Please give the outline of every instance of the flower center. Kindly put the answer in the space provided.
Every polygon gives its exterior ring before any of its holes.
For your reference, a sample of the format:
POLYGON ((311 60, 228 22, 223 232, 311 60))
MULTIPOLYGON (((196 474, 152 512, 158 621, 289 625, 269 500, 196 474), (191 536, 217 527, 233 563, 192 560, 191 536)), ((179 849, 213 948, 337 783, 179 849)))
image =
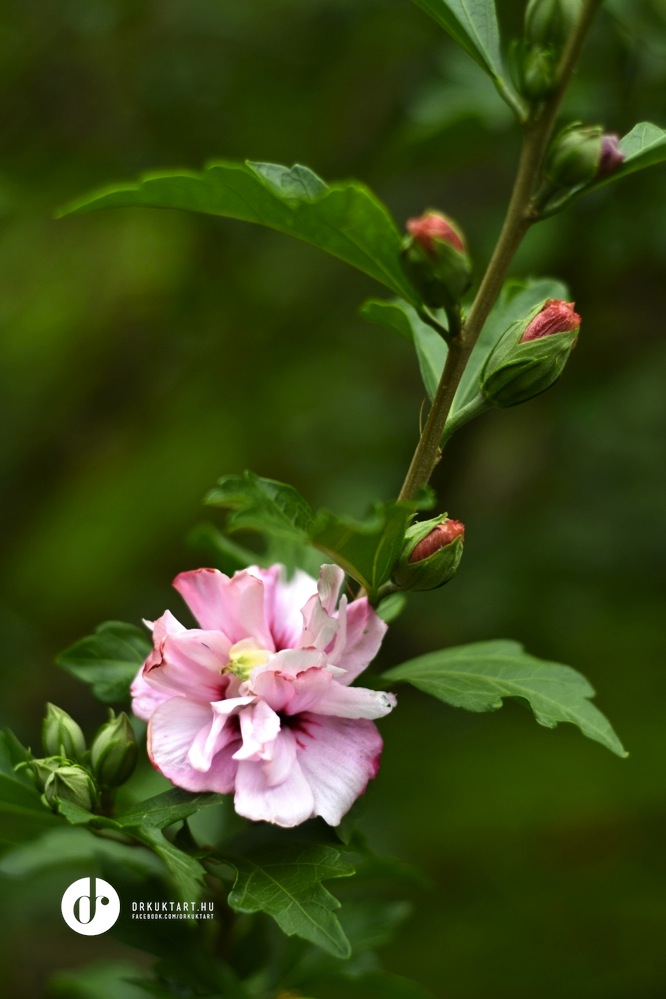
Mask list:
POLYGON ((253 669, 266 663, 273 653, 269 650, 257 647, 252 638, 245 638, 234 644, 229 651, 229 663, 223 668, 222 673, 231 673, 244 682, 248 679, 253 669))

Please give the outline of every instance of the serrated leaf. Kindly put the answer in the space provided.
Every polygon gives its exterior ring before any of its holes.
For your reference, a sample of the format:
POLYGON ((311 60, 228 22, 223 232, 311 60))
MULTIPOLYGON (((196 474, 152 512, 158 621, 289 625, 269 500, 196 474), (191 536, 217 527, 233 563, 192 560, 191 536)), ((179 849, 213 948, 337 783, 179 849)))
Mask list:
POLYGON ((560 299, 568 299, 568 288, 561 282, 547 277, 522 281, 510 281, 505 284, 499 297, 490 313, 466 366, 454 399, 451 414, 452 418, 466 405, 476 397, 479 391, 481 372, 488 356, 505 331, 515 322, 521 318, 542 301, 549 298, 560 299))
POLYGON ((413 659, 385 673, 382 677, 390 683, 403 680, 446 703, 472 711, 488 711, 500 708, 504 697, 518 697, 528 701, 538 722, 550 729, 560 722, 569 722, 575 725, 586 735, 622 757, 627 755, 610 724, 604 716, 589 700, 595 692, 586 679, 571 667, 538 659, 526 653, 519 643, 499 639, 441 650, 413 659))
POLYGON ((519 117, 523 114, 522 102, 516 93, 505 72, 502 60, 499 29, 494 0, 414 0, 414 2, 433 18, 471 57, 492 79, 500 95, 519 117))
POLYGON ((401 300, 384 301, 380 300, 367 300, 361 308, 360 314, 371 323, 392 330, 405 339, 409 340, 414 346, 423 383, 429 399, 433 400, 443 370, 447 352, 447 346, 442 336, 431 326, 424 322, 413 307, 401 300))
POLYGON ((176 208, 227 217, 260 224, 309 243, 357 268, 408 300, 416 300, 415 292, 403 272, 400 260, 401 234, 386 208, 367 187, 356 181, 337 183, 329 186, 304 166, 291 167, 249 162, 212 162, 200 173, 189 171, 147 174, 134 184, 113 185, 87 195, 66 207, 61 215, 115 207, 143 207, 176 208))
POLYGON ((300 542, 307 541, 314 519, 312 509, 303 497, 292 486, 273 480, 260 477, 249 471, 245 471, 242 476, 228 475, 219 480, 217 486, 207 495, 205 502, 210 505, 220 506, 232 511, 227 523, 228 530, 256 530, 290 538, 300 542))
POLYGON ((151 644, 145 633, 134 626, 120 622, 110 621, 99 626, 94 635, 88 636, 75 643, 57 657, 56 662, 74 676, 91 685, 93 694, 104 703, 117 703, 129 700, 129 687, 139 668, 150 652, 151 644))
POLYGON ((406 529, 413 515, 415 507, 410 503, 387 502, 376 504, 366 519, 361 521, 323 511, 318 514, 311 536, 312 543, 356 580, 373 596, 388 579, 394 566, 402 551, 406 529))
POLYGON ((424 494, 415 501, 377 503, 363 521, 321 510, 315 515, 310 506, 293 487, 246 472, 241 476, 225 476, 205 499, 207 503, 232 510, 227 526, 229 530, 249 529, 263 532, 270 539, 284 539, 297 546, 312 545, 341 567, 373 595, 389 577, 394 564, 401 553, 405 529, 415 509, 424 507, 431 500, 424 494))
POLYGON ((221 803, 224 799, 222 795, 211 793, 192 793, 175 787, 137 804, 125 812, 115 817, 116 823, 122 828, 141 826, 148 829, 163 829, 192 815, 204 807, 221 803))
POLYGON ((319 844, 301 846, 296 845, 247 857, 227 857, 237 873, 235 884, 228 898, 230 906, 236 911, 246 913, 265 912, 275 920, 286 935, 299 935, 338 957, 347 957, 350 953, 350 945, 335 914, 340 904, 321 883, 328 879, 351 876, 355 870, 341 859, 339 851, 330 846, 319 844))

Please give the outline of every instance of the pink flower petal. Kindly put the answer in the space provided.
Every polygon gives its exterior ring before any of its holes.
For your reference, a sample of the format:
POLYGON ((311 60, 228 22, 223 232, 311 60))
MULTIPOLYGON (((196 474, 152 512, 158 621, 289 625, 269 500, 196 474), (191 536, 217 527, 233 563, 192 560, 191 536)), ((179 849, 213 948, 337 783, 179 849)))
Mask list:
POLYGON ((240 714, 240 721, 242 745, 234 754, 234 758, 238 760, 271 760, 273 753, 273 747, 280 731, 280 720, 278 716, 265 701, 259 701, 254 706, 244 709, 240 714))
MULTIPOLYGON (((235 810, 241 815, 254 821, 265 821, 285 827, 293 827, 313 816, 314 798, 309 782, 303 774, 295 755, 285 779, 273 786, 270 782, 270 766, 267 774, 267 764, 259 762, 239 761, 236 779, 235 810)), ((277 740, 275 768, 279 767, 282 754, 288 757, 292 751, 289 745, 281 745, 286 741, 293 743, 294 737, 291 731, 283 730, 277 740)))
POLYGON ((132 699, 132 712, 141 719, 147 722, 157 707, 173 695, 165 691, 157 690, 151 685, 147 683, 144 677, 144 667, 142 666, 135 677, 130 688, 132 699))
POLYGON ((246 572, 238 573, 231 579, 215 569, 200 569, 182 573, 175 578, 173 585, 184 599, 202 628, 223 631, 232 644, 248 637, 254 638, 259 647, 274 650, 274 645, 264 612, 264 581, 246 572))
POLYGON ((277 565, 267 569, 251 567, 246 571, 264 582, 264 603, 265 615, 273 637, 276 650, 299 647, 303 626, 302 609, 311 597, 316 593, 317 583, 311 576, 300 570, 296 570, 290 580, 286 579, 284 567, 277 565))
POLYGON ((232 740, 213 758, 210 769, 206 772, 197 771, 188 761, 188 753, 201 729, 212 725, 213 711, 211 705, 180 697, 172 697, 157 708, 151 716, 148 728, 148 751, 152 764, 176 786, 195 792, 210 791, 226 794, 233 789, 238 764, 231 758, 240 740, 232 740))
POLYGON ((211 704, 213 712, 209 723, 204 725, 195 736, 187 755, 187 761, 197 771, 206 772, 210 770, 214 756, 232 741, 238 740, 238 728, 236 723, 228 724, 229 718, 244 705, 251 702, 252 698, 234 698, 211 704))
POLYGON ((168 634, 155 650, 144 668, 144 677, 148 685, 168 694, 188 694, 199 700, 220 700, 228 684, 228 678, 221 673, 229 662, 230 641, 222 632, 191 629, 179 634, 168 634))
POLYGON ((354 601, 347 607, 347 633, 346 644, 339 657, 336 664, 347 671, 340 681, 345 684, 351 683, 369 664, 377 654, 388 625, 378 616, 365 597, 354 601))
POLYGON ((308 781, 314 798, 314 814, 319 815, 330 825, 337 825, 356 799, 365 791, 368 781, 377 774, 382 746, 382 740, 376 727, 371 721, 340 718, 327 718, 303 715, 295 733, 299 747, 297 759, 301 770, 308 781))

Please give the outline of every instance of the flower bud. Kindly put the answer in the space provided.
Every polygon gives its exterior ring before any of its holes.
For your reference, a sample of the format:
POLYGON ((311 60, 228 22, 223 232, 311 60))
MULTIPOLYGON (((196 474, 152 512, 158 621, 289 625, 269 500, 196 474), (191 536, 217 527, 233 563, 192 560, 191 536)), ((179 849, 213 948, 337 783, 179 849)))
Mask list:
POLYGON ((445 514, 437 518, 417 523, 408 528, 405 535, 405 542, 401 556, 393 572, 393 581, 399 588, 418 590, 429 590, 443 585, 450 580, 456 571, 462 556, 464 533, 464 525, 459 521, 449 519, 445 514))
POLYGON ((551 46, 559 56, 580 15, 582 7, 582 0, 530 0, 525 11, 524 28, 525 37, 529 42, 544 46, 551 46))
POLYGON ((68 762, 60 756, 53 756, 48 758, 36 759, 30 759, 19 764, 16 769, 26 770, 32 778, 40 791, 43 791, 46 783, 51 774, 56 770, 68 762))
POLYGON ((513 72, 519 91, 531 101, 541 101, 550 95, 555 88, 557 76, 557 62, 552 47, 527 42, 518 44, 513 51, 512 66, 513 72))
POLYGON ((110 720, 100 728, 93 741, 91 749, 91 763, 95 776, 102 787, 115 787, 121 785, 131 776, 137 761, 137 746, 134 734, 128 717, 124 712, 116 717, 112 714, 110 720))
POLYGON ((586 184, 592 181, 597 174, 601 162, 603 131, 602 126, 582 126, 577 123, 567 127, 556 136, 549 150, 545 165, 545 173, 548 180, 558 187, 571 188, 586 184))
POLYGON ((481 393, 491 405, 504 408, 527 401, 549 388, 561 375, 569 355, 576 341, 581 320, 570 303, 550 299, 529 313, 527 317, 516 322, 504 333, 487 359, 481 377, 481 393))
POLYGON ((420 217, 408 220, 406 228, 409 234, 403 242, 402 258, 405 271, 420 293, 427 307, 448 309, 457 304, 471 282, 471 263, 467 253, 463 235, 455 224, 441 213, 430 211, 420 217))
POLYGON ((89 772, 79 765, 72 764, 59 767, 50 774, 44 786, 44 799, 51 808, 55 809, 60 802, 69 801, 89 811, 93 808, 97 800, 97 789, 89 772))
POLYGON ((614 134, 604 134, 602 138, 600 159, 597 170, 596 178, 604 177, 615 171, 624 161, 625 155, 620 146, 620 140, 618 135, 614 134))
POLYGON ((45 753, 49 756, 60 756, 74 761, 82 759, 86 749, 84 736, 80 727, 69 714, 62 709, 48 702, 47 712, 42 725, 42 742, 45 753))

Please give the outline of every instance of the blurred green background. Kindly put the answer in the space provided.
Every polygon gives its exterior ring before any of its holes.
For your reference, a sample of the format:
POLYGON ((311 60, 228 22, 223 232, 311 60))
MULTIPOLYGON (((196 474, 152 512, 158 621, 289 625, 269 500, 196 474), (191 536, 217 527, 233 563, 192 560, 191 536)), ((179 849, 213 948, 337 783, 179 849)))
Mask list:
MULTIPOLYGON (((8 0, 1 28, 2 160, 0 171, 0 462, 3 495, 0 619, 4 721, 36 748, 44 701, 56 701, 93 728, 105 711, 53 664, 54 654, 108 617, 137 622, 180 607, 168 584, 174 574, 207 559, 185 542, 192 525, 209 517, 200 500, 219 475, 244 469, 292 482, 314 503, 359 515, 372 499, 395 496, 415 442, 422 391, 408 345, 357 318, 359 302, 382 291, 342 264, 281 236, 237 223, 167 212, 123 211, 52 221, 55 207, 97 185, 156 168, 197 167, 212 157, 305 163, 329 180, 357 176, 374 188, 399 220, 436 206, 461 222, 481 268, 499 227, 516 159, 517 139, 505 108, 475 66, 409 0, 62 0, 48 9, 33 0, 8 0)), ((464 563, 450 587, 412 600, 381 655, 383 667, 439 646, 496 637, 516 637, 537 655, 578 666, 589 678, 632 756, 621 762, 567 726, 545 732, 514 702, 495 715, 466 715, 403 689, 399 709, 383 725, 386 747, 381 775, 372 790, 365 827, 378 848, 424 867, 432 887, 415 893, 416 912, 384 955, 387 965, 428 985, 438 999, 552 996, 650 999, 666 995, 666 818, 663 625, 666 368, 664 273, 666 265, 666 169, 657 168, 599 192, 530 234, 513 272, 566 278, 585 323, 564 381, 525 408, 485 418, 456 437, 435 478, 441 506, 468 525, 464 563)), ((662 0, 615 0, 599 18, 568 102, 569 115, 625 133, 640 119, 666 124, 666 3, 662 0)), ((38 996, 51 972, 101 957, 128 956, 108 938, 72 940, 44 886, 26 884, 7 895, 3 966, 10 996, 38 996)), ((518 31, 522 4, 499 3, 506 38, 518 31)))

